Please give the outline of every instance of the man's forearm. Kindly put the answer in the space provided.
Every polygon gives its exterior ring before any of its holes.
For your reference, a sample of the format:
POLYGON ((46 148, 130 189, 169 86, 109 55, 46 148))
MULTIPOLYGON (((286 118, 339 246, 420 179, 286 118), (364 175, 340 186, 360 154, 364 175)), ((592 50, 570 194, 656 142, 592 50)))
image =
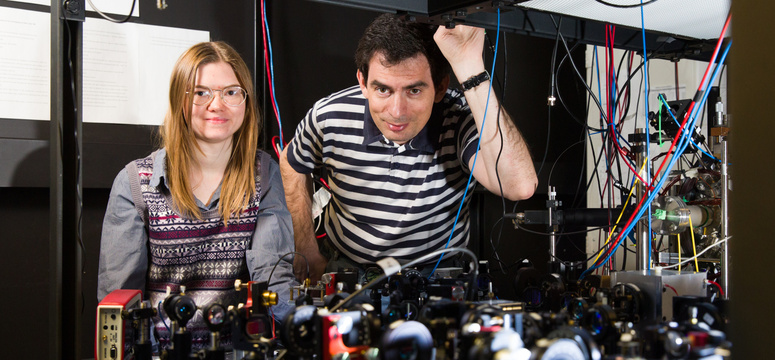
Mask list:
POLYGON ((468 102, 479 129, 481 138, 479 160, 474 173, 479 181, 481 177, 487 180, 481 182, 491 191, 497 194, 503 189, 503 195, 512 200, 518 200, 528 198, 532 195, 537 185, 537 178, 531 155, 524 139, 510 117, 501 106, 494 94, 490 94, 488 103, 486 94, 488 89, 485 85, 464 93, 468 102), (486 106, 486 120, 482 121, 485 115, 486 106))
POLYGON ((296 251, 302 254, 305 260, 296 257, 294 261, 294 272, 300 281, 308 277, 313 281, 318 280, 323 273, 327 260, 320 254, 312 223, 312 214, 311 181, 308 175, 298 173, 291 167, 287 160, 287 147, 280 156, 280 166, 287 206, 293 220, 294 239, 296 251), (305 272, 309 268, 309 275, 305 272))
POLYGON ((308 175, 298 173, 288 164, 287 159, 286 148, 281 155, 280 165, 286 197, 286 202, 292 217, 293 223, 296 251, 306 255, 307 249, 311 248, 317 251, 317 244, 314 237, 311 208, 310 183, 308 175))

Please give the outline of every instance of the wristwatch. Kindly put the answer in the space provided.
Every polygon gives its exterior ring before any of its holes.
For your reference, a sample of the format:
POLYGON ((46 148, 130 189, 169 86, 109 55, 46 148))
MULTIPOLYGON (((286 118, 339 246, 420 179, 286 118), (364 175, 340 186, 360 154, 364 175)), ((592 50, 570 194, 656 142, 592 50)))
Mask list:
POLYGON ((476 75, 471 77, 462 83, 461 84, 464 92, 472 89, 481 84, 482 82, 490 80, 490 75, 486 70, 476 75))

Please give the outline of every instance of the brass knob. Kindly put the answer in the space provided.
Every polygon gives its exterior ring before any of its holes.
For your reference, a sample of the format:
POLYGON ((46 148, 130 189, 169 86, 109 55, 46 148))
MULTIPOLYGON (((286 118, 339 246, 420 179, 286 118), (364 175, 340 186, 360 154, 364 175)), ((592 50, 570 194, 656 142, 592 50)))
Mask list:
POLYGON ((278 297, 276 292, 266 291, 265 290, 262 294, 263 302, 265 306, 268 306, 277 305, 278 301, 278 297))

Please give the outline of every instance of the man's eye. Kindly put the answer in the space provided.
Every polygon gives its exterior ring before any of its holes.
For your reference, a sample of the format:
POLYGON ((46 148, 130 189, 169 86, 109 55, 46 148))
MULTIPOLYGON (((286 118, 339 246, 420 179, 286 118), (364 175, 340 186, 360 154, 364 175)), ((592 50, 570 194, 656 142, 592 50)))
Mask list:
POLYGON ((389 90, 387 88, 383 87, 379 87, 375 89, 377 90, 376 91, 380 93, 385 94, 389 92, 389 90))
POLYGON ((421 90, 419 89, 412 89, 408 91, 410 92, 410 94, 416 95, 421 93, 421 90))

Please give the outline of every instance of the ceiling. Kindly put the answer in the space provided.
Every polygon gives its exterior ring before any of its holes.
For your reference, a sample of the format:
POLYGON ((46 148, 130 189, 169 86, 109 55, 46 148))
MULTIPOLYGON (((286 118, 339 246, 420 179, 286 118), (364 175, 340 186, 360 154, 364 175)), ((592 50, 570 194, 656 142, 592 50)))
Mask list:
MULTIPOLYGON (((695 39, 718 39, 731 7, 731 0, 656 0, 652 2, 648 0, 642 1, 647 4, 642 6, 645 29, 649 31, 695 39)), ((610 6, 596 0, 530 0, 518 4, 519 7, 559 14, 567 15, 582 19, 586 19, 640 29, 642 25, 641 18, 641 6, 625 8, 610 6)), ((605 2, 622 6, 639 5, 641 0, 604 0, 605 2)))

